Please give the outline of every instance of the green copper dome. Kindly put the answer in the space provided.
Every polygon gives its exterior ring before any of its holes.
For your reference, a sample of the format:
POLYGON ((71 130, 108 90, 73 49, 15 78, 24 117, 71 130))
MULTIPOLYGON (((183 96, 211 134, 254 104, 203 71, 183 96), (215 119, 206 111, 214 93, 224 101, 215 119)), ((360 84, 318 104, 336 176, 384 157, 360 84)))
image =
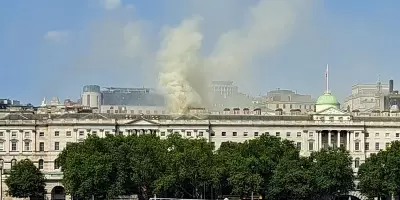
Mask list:
POLYGON ((316 105, 337 105, 339 104, 335 96, 334 96, 330 93, 326 93, 324 94, 318 98, 317 103, 316 101, 316 105))

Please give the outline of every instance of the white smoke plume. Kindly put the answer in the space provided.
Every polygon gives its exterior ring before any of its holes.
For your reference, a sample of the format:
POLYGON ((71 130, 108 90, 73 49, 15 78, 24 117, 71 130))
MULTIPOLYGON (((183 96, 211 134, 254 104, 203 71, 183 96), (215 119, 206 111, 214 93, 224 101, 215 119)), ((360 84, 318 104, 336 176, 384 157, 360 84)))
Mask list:
POLYGON ((178 26, 167 30, 161 45, 161 47, 157 55, 157 63, 160 71, 159 76, 159 85, 166 95, 169 111, 174 114, 185 114, 190 107, 198 107, 202 106, 206 97, 205 87, 207 86, 203 69, 203 59, 199 54, 203 37, 200 31, 200 23, 203 19, 197 16, 182 21, 178 26))
MULTIPOLYGON (((237 75, 242 76, 246 74, 250 74, 248 66, 252 66, 252 60, 261 56, 265 59, 272 53, 276 52, 295 32, 295 31, 308 15, 307 12, 312 8, 313 0, 300 1, 292 0, 260 0, 258 4, 247 10, 245 21, 241 27, 221 34, 217 43, 209 58, 210 64, 210 71, 213 71, 214 76, 220 79, 231 80, 238 78, 237 75)), ((243 78, 251 80, 251 77, 241 77, 243 78)))

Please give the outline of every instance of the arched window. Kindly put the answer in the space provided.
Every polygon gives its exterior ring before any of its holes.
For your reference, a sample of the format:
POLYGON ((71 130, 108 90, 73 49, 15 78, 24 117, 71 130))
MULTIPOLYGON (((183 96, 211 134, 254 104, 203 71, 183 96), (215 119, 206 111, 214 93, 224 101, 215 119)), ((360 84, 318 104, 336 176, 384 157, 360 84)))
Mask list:
POLYGON ((17 161, 16 159, 12 159, 11 162, 11 167, 15 166, 17 161))
POLYGON ((355 168, 359 168, 360 163, 360 159, 358 158, 356 158, 354 163, 355 167, 355 168))
POLYGON ((44 167, 44 160, 42 159, 41 158, 38 162, 38 167, 39 169, 43 169, 44 167))

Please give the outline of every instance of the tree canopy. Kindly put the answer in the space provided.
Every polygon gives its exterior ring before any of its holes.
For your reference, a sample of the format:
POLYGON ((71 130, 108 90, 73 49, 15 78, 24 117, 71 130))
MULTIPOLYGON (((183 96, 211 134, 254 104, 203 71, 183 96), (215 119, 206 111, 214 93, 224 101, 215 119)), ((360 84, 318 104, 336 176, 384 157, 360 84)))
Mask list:
POLYGON ((21 198, 36 197, 42 197, 45 192, 45 177, 37 167, 29 160, 22 160, 18 162, 13 166, 11 172, 9 176, 5 181, 8 188, 8 194, 13 197, 21 198))
POLYGON ((334 197, 353 189, 353 172, 351 167, 352 159, 347 151, 340 149, 330 149, 312 153, 311 157, 301 157, 298 149, 292 142, 275 137, 263 135, 257 138, 241 143, 230 142, 222 143, 217 151, 205 138, 185 138, 178 134, 170 134, 165 140, 151 134, 147 135, 115 136, 109 134, 104 138, 89 136, 84 142, 68 145, 58 157, 64 176, 63 182, 67 192, 79 198, 89 199, 92 195, 99 198, 109 198, 121 195, 138 194, 140 199, 145 199, 156 194, 158 197, 195 198, 222 198, 227 195, 236 195, 242 197, 247 197, 251 195, 262 195, 264 199, 319 199, 315 197, 334 197))

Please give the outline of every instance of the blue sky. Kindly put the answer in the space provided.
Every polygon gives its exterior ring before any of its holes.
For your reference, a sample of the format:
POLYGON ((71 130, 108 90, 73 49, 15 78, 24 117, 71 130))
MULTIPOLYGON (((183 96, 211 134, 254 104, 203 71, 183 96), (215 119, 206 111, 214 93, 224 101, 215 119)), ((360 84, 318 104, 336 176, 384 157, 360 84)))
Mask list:
POLYGON ((395 80, 395 88, 400 72, 400 20, 400 13, 396 11, 400 6, 400 1, 390 0, 381 1, 369 0, 358 1, 340 0, 298 0, 288 1, 292 5, 273 8, 268 7, 258 17, 269 23, 285 24, 280 33, 263 27, 263 23, 252 23, 246 20, 253 8, 259 4, 258 0, 125 0, 108 0, 108 7, 105 0, 77 0, 59 1, 49 0, 31 1, 14 0, 0 2, 0 79, 3 84, 0 90, 0 98, 20 99, 25 103, 31 102, 37 104, 44 96, 77 99, 84 84, 97 84, 103 86, 119 86, 136 87, 157 85, 157 70, 154 66, 154 57, 159 47, 163 32, 166 26, 174 27, 183 20, 194 15, 203 16, 202 27, 203 39, 201 53, 204 58, 213 55, 222 35, 232 30, 240 30, 242 43, 231 40, 224 53, 238 49, 245 52, 243 65, 228 71, 238 72, 231 76, 244 92, 258 95, 277 88, 296 90, 300 93, 307 93, 317 96, 323 92, 325 64, 329 63, 331 91, 341 99, 350 93, 352 84, 377 82, 379 74, 382 81, 395 80), (261 26, 261 28, 250 29, 254 26, 261 26), (251 34, 245 31, 256 30, 251 34), (265 31, 257 34, 257 30, 265 31))

